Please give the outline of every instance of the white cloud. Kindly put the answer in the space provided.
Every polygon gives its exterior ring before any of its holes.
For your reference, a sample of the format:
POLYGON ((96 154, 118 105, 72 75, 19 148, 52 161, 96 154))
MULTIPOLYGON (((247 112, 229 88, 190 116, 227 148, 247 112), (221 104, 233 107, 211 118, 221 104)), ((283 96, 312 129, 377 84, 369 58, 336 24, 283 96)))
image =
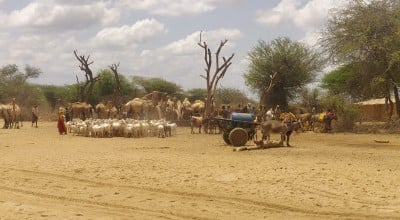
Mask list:
POLYGON ((129 45, 142 43, 161 33, 165 33, 166 31, 164 24, 154 19, 143 19, 145 20, 138 21, 134 24, 130 26, 126 25, 119 27, 111 27, 105 28, 97 33, 93 40, 95 44, 97 44, 105 46, 109 45, 120 46, 129 46, 129 45))
POLYGON ((305 30, 314 30, 323 26, 328 20, 329 12, 332 8, 339 8, 343 6, 349 2, 342 0, 331 1, 333 0, 310 0, 304 7, 297 10, 292 19, 295 24, 305 30))
POLYGON ((270 26, 280 25, 280 24, 288 22, 296 11, 298 5, 299 7, 300 3, 298 0, 282 0, 277 6, 271 9, 257 12, 257 16, 256 21, 259 23, 264 24, 270 26))
POLYGON ((50 4, 46 1, 38 1, 29 3, 26 7, 19 10, 14 10, 4 18, 3 25, 10 27, 26 28, 32 30, 38 29, 40 30, 44 29, 49 30, 77 30, 87 28, 94 25, 106 25, 118 21, 119 17, 119 12, 114 9, 109 8, 108 4, 101 2, 83 5, 76 5, 50 4))
MULTIPOLYGON (((194 32, 181 39, 173 42, 172 42, 165 46, 154 50, 143 50, 140 56, 140 60, 134 60, 140 65, 140 69, 146 70, 150 76, 157 76, 157 74, 168 78, 173 78, 176 83, 183 86, 185 89, 195 87, 205 87, 205 82, 198 76, 204 73, 204 69, 205 65, 204 60, 204 50, 197 44, 199 41, 200 32, 194 32), (157 66, 153 64, 157 62, 157 66), (194 76, 196 80, 192 80, 194 76)), ((235 41, 241 38, 244 35, 237 29, 219 29, 202 32, 202 41, 206 41, 212 53, 215 53, 222 39, 223 40, 228 39, 228 41, 221 51, 221 56, 229 57, 234 52, 235 46, 235 41)), ((215 56, 212 56, 213 61, 215 65, 215 56)), ((242 75, 238 75, 239 79, 242 75)), ((236 79, 235 83, 239 82, 236 79)), ((235 57, 234 57, 234 59, 240 59, 235 57)))
MULTIPOLYGON (((34 79, 34 82, 46 84, 49 82, 53 82, 56 84, 69 84, 75 82, 75 77, 74 73, 79 73, 77 62, 73 56, 73 48, 77 48, 79 44, 74 37, 66 36, 60 36, 56 38, 50 36, 36 35, 30 34, 32 35, 25 35, 11 39, 3 38, 8 44, 3 47, 3 51, 0 55, 1 65, 14 64, 18 65, 22 69, 27 64, 40 68, 43 72, 40 78, 34 79)), ((3 41, 2 35, 0 35, 0 41, 3 41)))
MULTIPOLYGON (((183 39, 173 42, 162 49, 168 52, 168 54, 181 55, 189 55, 198 54, 200 48, 198 45, 200 38, 200 32, 194 32, 183 39)), ((242 37, 242 33, 237 29, 217 29, 219 30, 206 31, 201 33, 202 38, 202 42, 206 42, 211 49, 218 46, 221 40, 228 39, 228 42, 224 48, 225 50, 234 46, 234 40, 238 39, 238 38, 242 37)))
POLYGON ((232 4, 244 1, 242 0, 189 0, 136 0, 123 0, 119 3, 123 7, 127 7, 133 10, 138 10, 147 11, 152 14, 159 15, 177 16, 188 15, 194 15, 214 10, 217 7, 221 5, 232 4))
POLYGON ((312 0, 307 3, 304 7, 299 9, 296 14, 296 19, 293 19, 294 23, 299 27, 305 31, 305 35, 302 41, 309 45, 316 45, 321 37, 321 31, 328 20, 329 16, 329 12, 334 8, 340 8, 345 6, 349 1, 341 0, 332 1, 328 0, 312 0))
POLYGON ((319 42, 319 41, 321 37, 321 32, 318 30, 310 30, 306 32, 305 31, 304 37, 299 41, 305 44, 311 46, 316 48, 314 49, 316 49, 320 46, 316 44, 319 42))
POLYGON ((293 23, 304 30, 307 30, 319 28, 326 23, 328 16, 329 11, 333 8, 338 8, 342 7, 349 2, 345 0, 338 0, 334 1, 330 0, 310 0, 302 5, 301 1, 295 0, 281 0, 278 5, 271 9, 258 12, 256 20, 258 23, 270 26, 275 26, 284 24, 288 22, 292 22, 293 23))
MULTIPOLYGON (((95 62, 91 66, 93 73, 114 63, 120 63, 120 72, 127 76, 138 75, 152 77, 161 77, 181 85, 186 89, 199 87, 204 88, 206 82, 198 76, 204 73, 205 67, 203 49, 197 45, 200 33, 195 31, 203 29, 201 41, 206 41, 212 52, 215 53, 221 40, 229 39, 221 52, 221 56, 229 57, 232 53, 236 54, 225 78, 221 81, 221 85, 226 87, 245 88, 242 76, 247 68, 246 52, 251 46, 254 37, 265 36, 265 31, 250 22, 258 8, 253 5, 270 5, 264 0, 250 1, 240 0, 75 0, 36 0, 24 1, 8 0, 0 5, 8 5, 0 10, 0 46, 3 50, 0 54, 0 65, 16 64, 22 68, 26 63, 41 68, 44 72, 34 81, 39 83, 66 84, 76 83, 75 75, 83 77, 73 53, 74 48, 78 50, 78 54, 88 56, 95 62), (173 18, 166 16, 185 16, 194 15, 189 22, 183 21, 187 17, 173 18), (243 22, 226 22, 239 17, 243 22), (205 16, 196 16, 203 12, 205 16), (232 4, 239 4, 232 8, 232 4), (224 10, 217 10, 220 6, 224 10)), ((298 27, 294 32, 305 33, 304 42, 314 42, 318 35, 316 27, 324 21, 314 21, 324 19, 325 5, 333 5, 337 1, 317 0, 283 0, 273 8, 259 13, 259 22, 266 25, 278 25, 274 32, 282 24, 289 22, 298 27)))
POLYGON ((272 9, 259 12, 257 15, 256 21, 261 24, 269 26, 275 26, 284 25, 290 22, 305 32, 304 37, 301 41, 306 43, 310 45, 314 45, 320 37, 320 31, 326 23, 328 19, 329 15, 329 11, 335 8, 340 8, 346 5, 349 2, 345 0, 338 0, 334 1, 330 0, 308 0, 305 4, 301 4, 301 1, 295 0, 281 0, 279 4, 272 9))
POLYGON ((0 48, 6 48, 7 44, 8 46, 10 41, 11 42, 12 39, 9 33, 1 33, 0 31, 0 48))
MULTIPOLYGON (((85 5, 93 3, 93 0, 40 0, 43 1, 48 1, 48 3, 52 4, 52 3, 56 4, 69 5, 85 5)), ((97 0, 97 2, 108 2, 105 0, 97 0)))

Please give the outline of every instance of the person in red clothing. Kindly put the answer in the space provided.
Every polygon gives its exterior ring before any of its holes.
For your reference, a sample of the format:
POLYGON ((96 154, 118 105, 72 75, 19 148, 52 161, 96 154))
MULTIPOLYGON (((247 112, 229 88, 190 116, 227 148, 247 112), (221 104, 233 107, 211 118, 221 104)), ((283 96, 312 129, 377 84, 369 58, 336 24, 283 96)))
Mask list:
POLYGON ((60 135, 67 134, 67 130, 65 124, 65 118, 64 113, 63 111, 59 111, 59 113, 57 125, 58 130, 60 135))
POLYGON ((336 119, 336 115, 335 114, 331 109, 327 109, 327 111, 326 111, 324 119, 325 123, 325 130, 328 134, 329 133, 333 130, 332 129, 331 123, 333 119, 336 119))

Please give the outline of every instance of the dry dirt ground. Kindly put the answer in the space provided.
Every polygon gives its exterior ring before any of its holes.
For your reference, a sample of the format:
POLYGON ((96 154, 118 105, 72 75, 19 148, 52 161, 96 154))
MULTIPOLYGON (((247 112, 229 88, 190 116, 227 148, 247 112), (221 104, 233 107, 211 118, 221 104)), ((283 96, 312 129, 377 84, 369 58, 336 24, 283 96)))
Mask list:
MULTIPOLYGON (((60 137, 56 130, 56 122, 39 122, 39 128, 32 128, 28 122, 19 130, 0 130, 0 219, 167 219, 400 219, 400 136, 380 134, 350 134, 346 133, 320 134, 309 132, 294 134, 291 143, 296 146, 236 152, 224 144, 221 135, 191 134, 189 128, 180 127, 176 136, 165 138, 91 138, 68 135, 60 137), (373 140, 389 141, 389 143, 378 143, 373 140)), ((278 139, 278 135, 271 138, 278 139)))

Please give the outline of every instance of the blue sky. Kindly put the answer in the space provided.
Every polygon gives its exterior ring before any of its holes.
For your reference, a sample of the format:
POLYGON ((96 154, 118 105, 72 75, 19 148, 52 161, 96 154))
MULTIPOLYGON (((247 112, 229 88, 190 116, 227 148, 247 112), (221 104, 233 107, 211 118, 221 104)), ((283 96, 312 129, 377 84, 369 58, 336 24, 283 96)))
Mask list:
POLYGON ((176 83, 185 89, 205 87, 205 81, 199 75, 204 73, 203 50, 197 45, 200 31, 203 31, 203 39, 214 52, 221 40, 229 39, 221 54, 227 57, 234 53, 233 63, 222 81, 220 86, 240 89, 248 95, 252 95, 245 85, 243 75, 247 69, 247 53, 261 40, 269 41, 279 37, 286 36, 306 44, 311 47, 318 47, 317 42, 319 34, 327 19, 329 10, 335 7, 342 7, 346 0, 195 0, 30 0, 0 0, 0 61, 0 65, 16 64, 22 69, 27 64, 40 68, 43 72, 39 78, 31 81, 35 83, 61 85, 76 83, 76 76, 83 80, 83 73, 78 69, 79 64, 72 53, 76 49, 80 55, 90 55, 93 62, 91 69, 96 72, 114 63, 120 63, 119 71, 129 79, 135 75, 149 77, 160 77, 176 83))

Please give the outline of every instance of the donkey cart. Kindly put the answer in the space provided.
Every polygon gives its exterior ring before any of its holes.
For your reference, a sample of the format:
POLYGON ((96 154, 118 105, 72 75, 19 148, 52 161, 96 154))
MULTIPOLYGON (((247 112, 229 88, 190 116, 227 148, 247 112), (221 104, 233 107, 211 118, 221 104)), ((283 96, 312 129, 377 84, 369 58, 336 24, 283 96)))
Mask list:
POLYGON ((226 144, 236 147, 244 146, 248 141, 252 139, 256 133, 256 128, 259 123, 254 122, 254 115, 247 113, 232 113, 230 119, 222 118, 215 118, 217 121, 220 128, 222 132, 223 139, 226 144))

